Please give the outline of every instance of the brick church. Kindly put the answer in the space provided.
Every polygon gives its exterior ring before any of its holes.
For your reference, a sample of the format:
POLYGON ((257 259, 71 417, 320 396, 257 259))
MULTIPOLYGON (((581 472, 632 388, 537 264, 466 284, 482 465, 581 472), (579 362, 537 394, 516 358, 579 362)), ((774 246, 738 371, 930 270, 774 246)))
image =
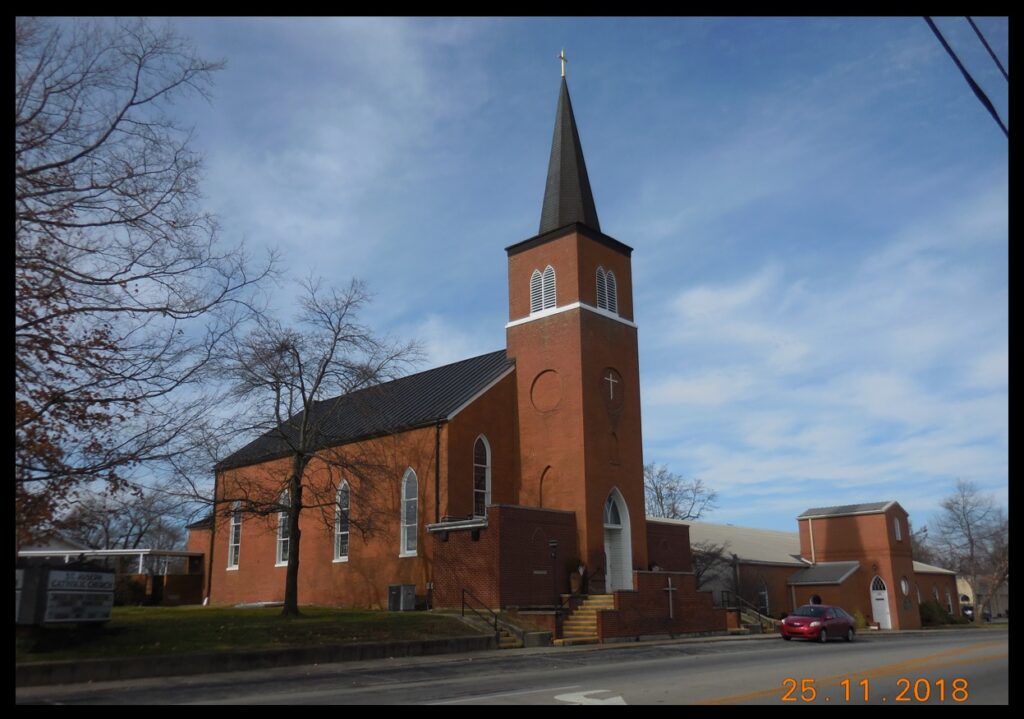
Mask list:
MULTIPOLYGON (((538 235, 507 246, 509 307, 506 348, 372 387, 321 404, 337 415, 323 420, 323 450, 377 455, 387 471, 373 479, 340 476, 335 482, 336 499, 326 523, 322 512, 303 511, 299 574, 299 603, 344 606, 385 607, 392 585, 415 585, 415 594, 434 608, 459 607, 465 592, 489 608, 551 608, 551 628, 561 632, 560 618, 581 601, 565 599, 573 587, 601 604, 596 630, 600 638, 725 630, 725 613, 712 607, 711 593, 694 589, 688 526, 645 519, 637 326, 634 322, 630 247, 601 231, 563 72, 538 235)), ((287 536, 283 516, 260 517, 222 504, 210 524, 191 528, 190 548, 208 553, 207 595, 212 604, 280 601, 284 594, 287 536)), ((270 432, 234 453, 216 468, 216 498, 222 502, 236 483, 267 481, 287 463, 270 432)), ((314 460, 305 472, 321 472, 314 460)))

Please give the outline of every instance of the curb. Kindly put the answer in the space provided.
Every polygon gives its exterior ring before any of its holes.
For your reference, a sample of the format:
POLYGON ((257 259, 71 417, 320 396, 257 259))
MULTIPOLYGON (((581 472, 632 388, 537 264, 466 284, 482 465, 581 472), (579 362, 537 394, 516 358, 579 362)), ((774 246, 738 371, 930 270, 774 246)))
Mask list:
POLYGON ((235 652, 209 652, 141 657, 26 663, 16 665, 16 687, 23 687, 215 673, 272 668, 286 666, 446 654, 495 649, 496 644, 494 636, 480 636, 414 641, 354 644, 319 647, 305 647, 235 652))

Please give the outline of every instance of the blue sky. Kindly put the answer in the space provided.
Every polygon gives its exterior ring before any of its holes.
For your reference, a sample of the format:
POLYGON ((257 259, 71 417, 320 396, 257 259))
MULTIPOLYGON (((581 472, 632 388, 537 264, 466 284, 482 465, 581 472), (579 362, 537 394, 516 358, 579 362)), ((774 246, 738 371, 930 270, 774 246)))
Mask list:
MULTIPOLYGON (((209 58, 224 58, 212 101, 179 106, 205 157, 206 205, 219 216, 225 238, 282 249, 290 278, 316 273, 342 285, 353 275, 368 281, 376 297, 367 317, 384 332, 421 340, 429 356, 423 369, 504 347, 507 303, 506 247, 537 233, 559 82, 558 51, 565 47, 571 95, 602 230, 634 248, 633 269, 640 351, 645 460, 666 464, 677 474, 700 477, 720 493, 720 506, 707 520, 793 531, 797 514, 812 506, 895 499, 922 525, 961 477, 1008 501, 1008 143, 921 18, 629 19, 178 18, 171 21, 209 58)), ((939 18, 939 26, 1008 122, 1007 85, 963 18, 939 18)), ((975 19, 1005 66, 1009 60, 1006 18, 975 19)), ((284 316, 298 288, 286 283, 275 297, 284 316)))

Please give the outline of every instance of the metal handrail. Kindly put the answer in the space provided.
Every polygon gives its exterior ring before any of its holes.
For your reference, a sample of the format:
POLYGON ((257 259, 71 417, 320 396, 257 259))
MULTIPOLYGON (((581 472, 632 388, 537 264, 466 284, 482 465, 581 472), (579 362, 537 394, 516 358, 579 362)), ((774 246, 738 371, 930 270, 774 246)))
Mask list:
POLYGON ((738 612, 745 610, 749 613, 754 614, 762 628, 769 627, 774 630, 781 622, 769 616, 764 614, 754 605, 736 593, 726 590, 722 590, 723 602, 727 602, 727 598, 731 598, 735 600, 735 605, 738 612))
MULTIPOLYGON (((587 596, 587 594, 581 592, 579 593, 570 593, 562 599, 556 609, 556 611, 560 614, 564 611, 568 603, 574 598, 582 596, 587 596)), ((599 567, 589 576, 587 581, 589 590, 590 583, 596 577, 604 574, 604 567, 599 567)))
POLYGON ((485 611, 490 614, 493 619, 493 624, 496 642, 500 642, 500 632, 498 615, 484 604, 481 600, 473 595, 468 589, 462 588, 462 607, 461 614, 464 618, 467 606, 478 617, 486 623, 491 623, 488 619, 474 608, 472 605, 467 605, 467 595, 473 600, 485 611))

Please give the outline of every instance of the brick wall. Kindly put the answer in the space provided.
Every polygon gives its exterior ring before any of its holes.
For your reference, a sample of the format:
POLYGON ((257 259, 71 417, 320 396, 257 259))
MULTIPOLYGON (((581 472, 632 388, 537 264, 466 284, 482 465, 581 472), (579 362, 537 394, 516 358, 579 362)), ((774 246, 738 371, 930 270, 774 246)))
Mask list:
POLYGON ((535 606, 557 604, 557 593, 568 592, 568 565, 577 558, 575 517, 572 513, 514 506, 497 505, 488 508, 487 527, 476 530, 448 531, 446 540, 442 533, 432 533, 434 565, 434 607, 460 608, 463 587, 492 609, 510 606, 535 606), (549 543, 551 539, 558 541, 557 557, 551 559, 549 543))
POLYGON ((727 626, 726 611, 713 607, 710 592, 696 592, 693 575, 671 572, 653 572, 639 571, 635 573, 635 591, 614 593, 616 610, 598 611, 598 632, 601 639, 654 635, 668 635, 696 632, 725 631, 727 626), (670 578, 673 586, 679 588, 672 594, 673 608, 673 618, 669 618, 669 592, 665 591, 670 578))
POLYGON ((648 560, 650 565, 658 565, 662 570, 677 572, 692 572, 692 558, 689 535, 689 527, 681 524, 665 524, 647 521, 646 525, 648 560))

